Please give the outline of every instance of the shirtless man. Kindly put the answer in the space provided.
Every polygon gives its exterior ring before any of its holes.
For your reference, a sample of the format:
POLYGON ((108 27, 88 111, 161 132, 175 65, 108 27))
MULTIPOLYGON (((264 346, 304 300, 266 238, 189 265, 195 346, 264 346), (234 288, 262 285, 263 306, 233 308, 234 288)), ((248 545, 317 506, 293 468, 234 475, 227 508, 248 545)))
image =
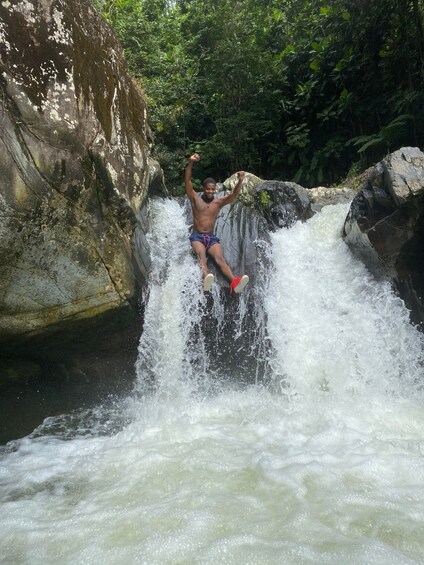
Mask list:
POLYGON ((224 275, 230 282, 230 292, 240 293, 249 281, 249 276, 236 277, 224 258, 222 247, 219 240, 213 232, 218 214, 222 207, 233 202, 240 195, 245 172, 240 170, 237 174, 238 181, 232 193, 226 196, 215 199, 216 183, 214 179, 208 178, 203 181, 203 192, 201 196, 194 191, 191 180, 193 164, 200 160, 200 156, 196 152, 189 157, 184 176, 186 193, 191 203, 193 214, 194 223, 190 241, 199 261, 203 279, 204 290, 210 290, 215 278, 207 271, 207 253, 212 257, 224 275))

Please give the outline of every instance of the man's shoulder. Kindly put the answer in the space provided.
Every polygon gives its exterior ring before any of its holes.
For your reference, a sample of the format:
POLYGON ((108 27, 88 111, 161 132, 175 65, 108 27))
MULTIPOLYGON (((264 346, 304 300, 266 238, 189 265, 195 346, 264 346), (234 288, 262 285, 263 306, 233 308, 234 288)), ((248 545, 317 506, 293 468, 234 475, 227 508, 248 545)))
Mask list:
POLYGON ((192 202, 197 203, 201 203, 202 201, 202 200, 199 193, 194 192, 191 196, 190 199, 192 202))
POLYGON ((216 197, 214 200, 214 201, 218 206, 222 206, 226 204, 228 199, 228 196, 230 195, 223 195, 225 196, 216 197))

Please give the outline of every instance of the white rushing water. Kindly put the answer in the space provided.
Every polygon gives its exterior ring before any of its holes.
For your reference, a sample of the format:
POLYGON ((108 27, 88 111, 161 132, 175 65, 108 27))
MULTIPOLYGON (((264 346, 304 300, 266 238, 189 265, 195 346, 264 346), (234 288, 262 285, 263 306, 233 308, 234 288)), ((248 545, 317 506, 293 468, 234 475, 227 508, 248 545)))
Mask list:
MULTIPOLYGON (((87 434, 87 422, 71 429, 60 435, 51 433, 58 421, 47 421, 34 434, 15 443, 0 458, 0 562, 7 564, 120 564, 171 565, 210 564, 262 565, 317 564, 424 564, 424 414, 422 337, 408 322, 407 311, 387 285, 376 283, 343 243, 339 234, 348 209, 344 206, 329 207, 306 223, 273 234, 270 252, 274 269, 262 292, 271 347, 268 354, 273 378, 247 386, 238 371, 212 376, 206 352, 209 339, 218 339, 202 330, 202 316, 209 312, 221 328, 225 314, 222 290, 216 289, 208 300, 200 290, 199 273, 187 243, 188 230, 181 208, 174 202, 152 203, 155 229, 150 239, 154 257, 149 291, 146 297, 145 331, 141 340, 137 387, 131 400, 103 409, 101 425, 92 414, 91 432, 87 434), (131 422, 105 435, 105 413, 111 422, 120 418, 131 422)), ((244 297, 233 297, 240 302, 237 329, 241 330, 247 302, 244 297)))

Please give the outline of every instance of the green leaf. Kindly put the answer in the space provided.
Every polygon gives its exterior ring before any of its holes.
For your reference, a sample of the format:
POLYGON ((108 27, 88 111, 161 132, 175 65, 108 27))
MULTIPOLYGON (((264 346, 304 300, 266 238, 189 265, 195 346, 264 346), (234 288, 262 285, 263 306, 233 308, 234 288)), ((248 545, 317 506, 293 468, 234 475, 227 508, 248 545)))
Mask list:
POLYGON ((279 61, 289 54, 295 52, 295 47, 292 45, 287 45, 285 49, 275 56, 275 60, 279 61))
POLYGON ((383 138, 379 136, 375 136, 366 143, 363 146, 358 149, 358 153, 363 153, 368 149, 371 147, 379 146, 385 143, 383 138))
POLYGON ((273 17, 274 21, 278 23, 280 20, 283 14, 279 9, 274 9, 273 13, 273 17))
POLYGON ((294 159, 295 159, 296 154, 293 150, 289 155, 288 159, 287 160, 287 161, 289 165, 293 164, 294 159))
POLYGON ((409 127, 410 121, 414 118, 408 114, 404 114, 397 117, 391 122, 385 126, 380 130, 380 134, 383 138, 389 142, 396 138, 409 127))
POLYGON ((303 173, 303 167, 300 167, 296 173, 293 178, 293 182, 298 183, 299 183, 302 177, 303 173))

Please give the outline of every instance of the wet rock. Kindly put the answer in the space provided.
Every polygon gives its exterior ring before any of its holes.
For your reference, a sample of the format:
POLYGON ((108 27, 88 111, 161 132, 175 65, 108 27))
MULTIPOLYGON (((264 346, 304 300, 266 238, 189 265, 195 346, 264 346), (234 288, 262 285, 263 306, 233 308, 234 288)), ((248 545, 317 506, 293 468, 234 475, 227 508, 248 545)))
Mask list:
POLYGON ((394 152, 373 168, 361 189, 353 201, 344 228, 344 238, 355 254, 360 257, 375 276, 392 281, 406 304, 411 310, 411 318, 416 323, 423 323, 424 317, 424 154, 417 148, 407 147, 394 152))
POLYGON ((358 192, 350 188, 340 187, 314 187, 316 188, 306 189, 311 202, 311 207, 314 213, 320 211, 324 206, 351 202, 358 192))
MULTIPOLYGON (((143 204, 149 191, 163 192, 163 177, 159 166, 149 155, 150 132, 146 121, 146 103, 130 76, 122 51, 111 29, 96 12, 88 0, 28 0, 0 3, 0 283, 0 354, 9 359, 27 359, 46 370, 46 362, 56 373, 60 363, 91 374, 96 366, 105 373, 110 366, 122 372, 122 360, 127 354, 125 343, 133 343, 140 331, 138 305, 139 287, 143 284, 149 265, 148 250, 144 247, 143 204)), ((127 359, 130 366, 135 360, 131 354, 127 359)))
POLYGON ((10 343, 11 336, 34 336, 76 320, 91 319, 109 311, 134 308, 144 273, 134 258, 133 234, 136 227, 142 230, 139 212, 150 186, 157 188, 163 185, 160 168, 149 156, 149 131, 146 121, 146 104, 130 77, 121 49, 110 28, 86 0, 29 0, 21 3, 3 2, 0 6, 1 109, 0 114, 0 303, 0 341, 10 343))
MULTIPOLYGON (((223 248, 224 254, 235 275, 238 276, 248 273, 253 285, 260 275, 258 271, 262 263, 261 256, 263 252, 263 244, 269 240, 267 224, 263 217, 255 210, 236 201, 232 206, 227 206, 223 208, 218 217, 215 230, 221 241, 223 248)), ((219 271, 215 269, 215 273, 218 279, 223 286, 227 286, 229 282, 224 279, 219 271)))
POLYGON ((291 227, 295 222, 299 220, 303 221, 311 217, 313 213, 307 190, 299 185, 293 182, 267 180, 259 184, 256 188, 256 205, 267 221, 270 229, 274 230, 278 228, 291 227))
MULTIPOLYGON (((256 188, 259 184, 263 182, 260 178, 251 173, 246 172, 245 177, 243 180, 242 189, 238 200, 242 203, 249 206, 254 205, 255 201, 256 192, 256 188)), ((224 189, 231 192, 237 184, 238 180, 237 173, 235 173, 223 182, 224 189)))

